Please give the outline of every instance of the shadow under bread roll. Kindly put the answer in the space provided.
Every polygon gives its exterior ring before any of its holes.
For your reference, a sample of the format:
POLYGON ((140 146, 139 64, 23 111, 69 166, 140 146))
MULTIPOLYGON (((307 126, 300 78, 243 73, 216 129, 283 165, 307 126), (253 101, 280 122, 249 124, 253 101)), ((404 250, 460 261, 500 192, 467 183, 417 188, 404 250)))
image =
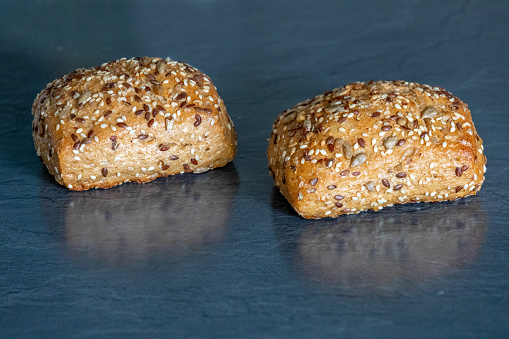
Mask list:
POLYGON ((144 185, 128 184, 108 190, 95 190, 78 193, 71 193, 71 199, 65 210, 65 234, 66 244, 74 256, 86 260, 95 260, 114 265, 136 266, 149 261, 174 261, 200 250, 204 246, 216 243, 224 237, 239 181, 237 171, 231 163, 225 167, 204 173, 198 176, 185 174, 163 178, 144 185))
POLYGON ((355 216, 348 216, 335 220, 324 220, 320 222, 304 222, 303 230, 299 235, 293 234, 291 256, 292 264, 305 279, 326 287, 340 288, 352 294, 376 294, 393 293, 431 279, 456 273, 463 267, 474 261, 482 245, 486 226, 486 220, 478 199, 467 199, 443 204, 409 205, 403 213, 399 213, 400 209, 390 208, 380 214, 372 212, 355 216))

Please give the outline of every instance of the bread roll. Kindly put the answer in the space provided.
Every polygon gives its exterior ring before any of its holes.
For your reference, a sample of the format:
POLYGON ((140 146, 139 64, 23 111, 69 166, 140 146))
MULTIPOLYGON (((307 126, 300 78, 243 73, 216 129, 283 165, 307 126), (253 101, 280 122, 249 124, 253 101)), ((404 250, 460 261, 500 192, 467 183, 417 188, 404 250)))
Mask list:
POLYGON ((236 152, 236 136, 232 122, 210 79, 198 70, 184 63, 167 59, 143 57, 113 61, 91 69, 78 69, 63 77, 52 82, 37 96, 32 107, 33 121, 33 137, 37 153, 57 182, 72 190, 78 191, 93 188, 108 188, 128 181, 147 182, 159 177, 186 172, 202 172, 225 165, 232 160, 236 152))
POLYGON ((467 105, 442 88, 400 81, 354 83, 317 96, 283 112, 275 121, 268 147, 269 170, 277 186, 298 214, 306 218, 336 217, 342 214, 357 213, 368 209, 379 210, 387 206, 411 202, 431 202, 456 199, 475 194, 481 188, 484 178, 486 159, 483 153, 482 141, 476 131, 467 105))

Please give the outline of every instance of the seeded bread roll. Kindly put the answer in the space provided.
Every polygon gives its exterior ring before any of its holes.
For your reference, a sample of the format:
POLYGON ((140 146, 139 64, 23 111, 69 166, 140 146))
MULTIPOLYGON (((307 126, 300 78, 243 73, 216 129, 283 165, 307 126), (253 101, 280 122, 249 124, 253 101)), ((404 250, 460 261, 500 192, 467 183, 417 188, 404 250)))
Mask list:
POLYGON ((90 69, 78 69, 48 85, 35 99, 32 109, 34 117, 32 128, 35 147, 39 156, 57 182, 72 190, 80 191, 92 188, 109 188, 129 181, 146 182, 164 176, 186 172, 202 172, 225 165, 233 159, 236 152, 236 136, 232 122, 210 79, 200 71, 184 63, 165 59, 144 57, 118 60, 90 69))
POLYGON ((386 206, 411 202, 431 202, 456 199, 475 194, 480 188, 484 180, 486 158, 483 154, 482 141, 476 131, 467 105, 442 88, 400 81, 386 82, 371 82, 365 83, 354 83, 317 96, 283 112, 275 121, 268 147, 269 170, 277 186, 298 214, 306 218, 336 217, 342 214, 357 213, 368 209, 379 210, 386 206))

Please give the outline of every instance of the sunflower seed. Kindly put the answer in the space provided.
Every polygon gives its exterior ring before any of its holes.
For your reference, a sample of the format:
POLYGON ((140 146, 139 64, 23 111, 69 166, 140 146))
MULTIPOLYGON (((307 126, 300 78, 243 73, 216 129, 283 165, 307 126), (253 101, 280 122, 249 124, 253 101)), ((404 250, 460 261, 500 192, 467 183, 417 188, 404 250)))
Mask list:
POLYGON ((356 155, 351 159, 351 167, 353 167, 358 166, 362 164, 366 161, 367 157, 365 153, 360 153, 356 155))

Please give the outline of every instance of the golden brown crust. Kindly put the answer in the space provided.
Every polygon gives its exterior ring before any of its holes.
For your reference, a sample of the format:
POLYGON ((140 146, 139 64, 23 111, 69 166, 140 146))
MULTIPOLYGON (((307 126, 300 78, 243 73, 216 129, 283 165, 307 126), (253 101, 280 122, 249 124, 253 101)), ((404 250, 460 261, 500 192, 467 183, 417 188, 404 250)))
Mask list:
POLYGON ((283 112, 275 121, 268 147, 269 170, 275 180, 275 184, 297 212, 305 218, 335 217, 344 214, 356 213, 368 209, 379 210, 386 206, 411 202, 429 202, 451 200, 475 194, 480 188, 484 180, 486 159, 483 153, 482 141, 476 131, 467 105, 442 88, 399 81, 370 82, 364 83, 354 83, 317 96, 283 112))
POLYGON ((202 172, 225 165, 232 160, 236 152, 236 136, 232 122, 210 79, 198 70, 186 64, 168 59, 143 57, 113 61, 91 69, 78 69, 52 82, 36 97, 32 109, 34 117, 32 129, 37 153, 57 181, 69 189, 78 191, 93 188, 108 188, 128 181, 145 182, 164 176, 186 172, 202 172))

